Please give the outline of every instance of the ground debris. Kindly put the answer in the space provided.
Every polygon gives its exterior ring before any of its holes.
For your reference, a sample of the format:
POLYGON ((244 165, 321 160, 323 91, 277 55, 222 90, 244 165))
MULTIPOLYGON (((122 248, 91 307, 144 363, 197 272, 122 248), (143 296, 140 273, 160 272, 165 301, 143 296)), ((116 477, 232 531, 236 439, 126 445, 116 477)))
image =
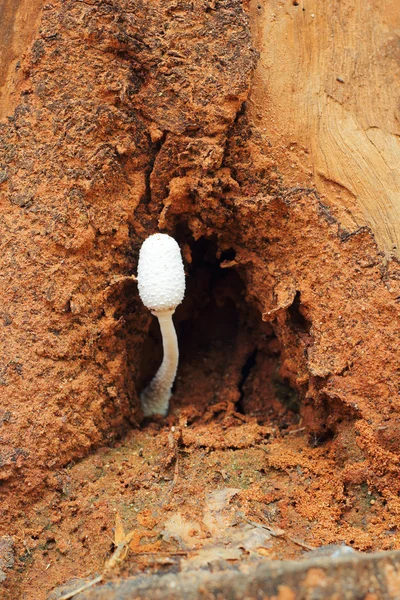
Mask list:
POLYGON ((245 556, 268 555, 268 550, 271 546, 270 535, 266 528, 260 529, 249 523, 245 523, 239 519, 236 507, 231 505, 231 501, 241 490, 237 488, 221 488, 207 494, 202 515, 196 519, 183 516, 181 512, 176 512, 166 521, 162 536, 168 542, 175 542, 183 549, 187 551, 188 556, 181 561, 181 567, 182 571, 206 567, 213 563, 239 561, 245 556))
POLYGON ((14 551, 13 547, 14 543, 12 537, 8 535, 3 535, 5 536, 0 537, 0 583, 4 581, 7 577, 6 569, 12 569, 14 565, 14 551))
POLYGON ((120 564, 125 560, 128 552, 130 543, 134 536, 136 531, 125 533, 121 517, 118 512, 116 514, 114 540, 114 550, 110 558, 106 562, 104 566, 103 572, 92 580, 86 582, 74 590, 59 597, 58 600, 70 600, 80 593, 90 588, 103 581, 119 568, 120 564))

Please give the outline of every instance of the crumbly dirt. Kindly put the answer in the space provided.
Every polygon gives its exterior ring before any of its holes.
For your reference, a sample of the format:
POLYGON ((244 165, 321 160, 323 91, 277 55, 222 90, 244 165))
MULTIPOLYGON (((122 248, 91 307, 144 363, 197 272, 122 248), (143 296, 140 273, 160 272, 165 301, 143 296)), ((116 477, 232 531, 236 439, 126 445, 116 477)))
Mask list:
POLYGON ((79 463, 54 473, 49 479, 44 497, 32 507, 26 502, 9 530, 15 544, 15 564, 10 597, 44 599, 52 588, 74 578, 90 578, 102 572, 105 562, 112 554, 117 514, 121 517, 126 532, 135 531, 127 558, 113 570, 112 577, 218 565, 222 561, 239 561, 248 557, 276 559, 299 557, 312 548, 327 544, 346 544, 361 550, 398 548, 395 521, 388 523, 384 499, 365 483, 347 484, 344 469, 338 469, 332 449, 326 446, 312 447, 303 428, 295 424, 280 432, 279 427, 288 420, 278 413, 264 425, 258 425, 257 420, 235 413, 229 405, 221 403, 212 407, 202 415, 185 411, 169 418, 169 426, 153 425, 141 431, 135 431, 113 449, 103 448, 79 463))
POLYGON ((0 123, 0 282, 0 501, 0 577, 6 598, 44 600, 53 588, 75 577, 84 578, 100 573, 113 553, 116 531, 132 532, 129 552, 107 577, 160 572, 251 558, 294 558, 322 544, 346 544, 358 550, 398 549, 400 418, 400 375, 398 364, 400 273, 398 262, 383 255, 368 227, 360 227, 349 217, 344 224, 337 198, 321 197, 308 176, 285 172, 291 151, 268 140, 268 120, 254 120, 247 104, 257 57, 245 7, 238 0, 158 2, 83 1, 46 3, 37 39, 21 61, 14 113, 0 123), (158 228, 175 236, 182 247, 187 275, 187 294, 175 317, 182 354, 169 418, 143 422, 137 395, 153 374, 161 358, 157 324, 139 302, 133 279, 141 241, 158 228))

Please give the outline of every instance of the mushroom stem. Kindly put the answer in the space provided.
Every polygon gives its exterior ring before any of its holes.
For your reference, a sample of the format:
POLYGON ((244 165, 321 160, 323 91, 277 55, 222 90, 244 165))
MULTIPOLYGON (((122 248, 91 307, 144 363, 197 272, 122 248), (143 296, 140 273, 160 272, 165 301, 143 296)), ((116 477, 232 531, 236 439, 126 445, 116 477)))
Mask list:
POLYGON ((175 309, 168 309, 170 310, 154 311, 151 312, 158 318, 162 336, 163 344, 163 361, 156 374, 150 383, 143 391, 140 396, 144 416, 150 416, 154 414, 159 414, 166 416, 168 412, 172 386, 175 379, 178 365, 179 353, 176 333, 172 318, 175 309))

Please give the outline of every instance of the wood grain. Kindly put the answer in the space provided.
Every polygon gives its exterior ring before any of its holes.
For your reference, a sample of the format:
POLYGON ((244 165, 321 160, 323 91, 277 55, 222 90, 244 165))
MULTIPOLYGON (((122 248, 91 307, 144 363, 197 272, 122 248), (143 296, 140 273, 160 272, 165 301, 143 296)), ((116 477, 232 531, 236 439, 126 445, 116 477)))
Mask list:
POLYGON ((18 64, 24 54, 30 47, 38 32, 42 9, 43 0, 0 0, 0 119, 11 115, 18 100, 17 87, 18 82, 22 79, 18 64))
POLYGON ((251 99, 253 114, 266 128, 273 147, 278 145, 295 150, 296 156, 287 159, 299 163, 299 169, 306 172, 311 166, 310 180, 330 205, 336 206, 345 221, 350 212, 356 225, 366 224, 371 227, 381 248, 388 255, 400 256, 400 179, 399 174, 400 140, 399 78, 400 68, 400 3, 396 0, 389 0, 383 3, 376 0, 344 0, 332 2, 294 0, 262 0, 250 3, 253 31, 260 57, 251 99))

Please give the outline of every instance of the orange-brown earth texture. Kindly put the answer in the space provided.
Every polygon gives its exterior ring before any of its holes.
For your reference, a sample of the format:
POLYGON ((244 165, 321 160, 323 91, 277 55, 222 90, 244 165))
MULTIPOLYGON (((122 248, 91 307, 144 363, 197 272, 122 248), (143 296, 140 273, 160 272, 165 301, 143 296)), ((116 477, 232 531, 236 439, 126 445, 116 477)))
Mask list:
POLYGON ((355 204, 325 183, 320 189, 312 171, 312 157, 304 146, 279 142, 260 93, 260 46, 255 32, 260 5, 242 4, 239 0, 55 1, 39 4, 30 26, 8 2, 0 3, 16 41, 2 74, 3 117, 0 123, 0 579, 4 598, 41 600, 72 578, 91 578, 103 572, 103 581, 123 576, 183 571, 227 562, 295 558, 326 544, 344 544, 360 551, 399 549, 400 368, 398 359, 400 276, 398 261, 381 246, 355 204), (161 355, 158 327, 138 298, 134 275, 141 241, 158 229, 174 236, 182 248, 187 276, 187 295, 175 316, 182 357, 169 417, 143 422, 137 395, 157 368, 161 355), (129 533, 129 553, 114 554, 129 533))

